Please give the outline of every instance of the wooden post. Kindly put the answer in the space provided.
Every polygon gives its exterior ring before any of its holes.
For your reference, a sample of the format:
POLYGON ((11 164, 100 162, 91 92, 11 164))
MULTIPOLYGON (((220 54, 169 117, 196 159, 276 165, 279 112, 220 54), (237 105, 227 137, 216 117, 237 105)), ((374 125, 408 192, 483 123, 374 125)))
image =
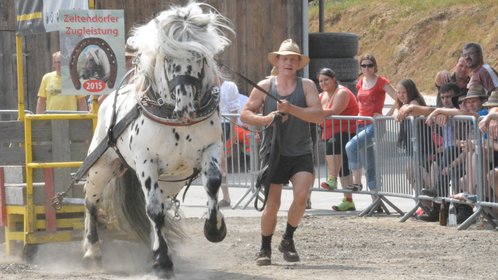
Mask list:
POLYGON ((0 166, 0 227, 5 227, 7 224, 7 210, 5 192, 5 183, 4 168, 0 166))
POLYGON ((45 190, 45 210, 46 232, 56 232, 56 213, 55 209, 52 205, 52 199, 55 195, 54 172, 53 168, 45 168, 43 172, 44 172, 45 190))

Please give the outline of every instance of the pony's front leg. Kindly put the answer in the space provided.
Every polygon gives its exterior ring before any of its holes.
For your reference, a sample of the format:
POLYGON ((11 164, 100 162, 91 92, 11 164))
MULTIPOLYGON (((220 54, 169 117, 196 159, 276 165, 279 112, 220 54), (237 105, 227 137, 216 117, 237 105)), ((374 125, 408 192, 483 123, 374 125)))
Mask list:
POLYGON ((223 215, 219 209, 218 204, 218 192, 221 185, 222 176, 221 172, 220 163, 221 145, 214 144, 204 151, 202 164, 203 168, 202 177, 208 197, 208 214, 206 222, 205 220, 204 231, 205 237, 212 242, 220 242, 225 238, 227 231, 223 215))
POLYGON ((87 181, 84 186, 85 194, 85 227, 83 241, 83 246, 84 254, 83 258, 85 266, 89 267, 100 268, 102 257, 101 245, 97 231, 97 224, 98 206, 101 202, 103 189, 116 174, 116 167, 120 165, 118 161, 113 161, 109 158, 102 156, 89 171, 87 181))
POLYGON ((159 187, 158 178, 157 167, 153 159, 137 159, 136 163, 140 162, 142 164, 137 164, 136 173, 139 178, 143 190, 145 194, 146 202, 146 211, 147 215, 151 221, 153 236, 152 250, 153 254, 153 264, 152 266, 155 274, 161 278, 170 278, 174 276, 173 265, 164 233, 166 229, 165 226, 166 212, 168 208, 162 194, 163 190, 159 187))

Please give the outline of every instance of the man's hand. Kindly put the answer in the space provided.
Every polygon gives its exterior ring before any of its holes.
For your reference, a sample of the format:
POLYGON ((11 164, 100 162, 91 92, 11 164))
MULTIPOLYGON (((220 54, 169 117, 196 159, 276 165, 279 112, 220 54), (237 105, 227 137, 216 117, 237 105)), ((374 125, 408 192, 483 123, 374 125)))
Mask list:
POLYGON ((435 80, 435 84, 439 87, 440 87, 445 84, 450 82, 451 78, 450 73, 447 71, 441 71, 437 73, 435 80))
POLYGON ((413 110, 413 105, 409 104, 402 106, 398 111, 396 115, 394 116, 396 121, 400 122, 406 119, 410 114, 413 110))
POLYGON ((481 120, 478 124, 480 131, 484 133, 487 132, 491 119, 491 115, 487 115, 482 119, 481 120))
POLYGON ((489 122, 488 133, 489 137, 492 139, 498 139, 498 120, 492 120, 489 122))
POLYGON ((449 117, 445 115, 437 115, 435 119, 435 123, 439 126, 445 126, 447 123, 449 119, 449 117))
POLYGON ((430 126, 435 123, 436 123, 436 117, 440 115, 438 109, 435 110, 428 115, 426 119, 426 124, 430 126))
POLYGON ((273 121, 276 115, 280 113, 278 111, 274 111, 265 116, 262 117, 264 117, 266 122, 265 126, 266 126, 270 125, 273 121))
POLYGON ((481 132, 485 133, 487 132, 490 138, 493 139, 498 139, 498 120, 496 120, 497 115, 495 114, 497 113, 490 113, 481 120, 478 124, 479 128, 481 132))
POLYGON ((277 102, 277 110, 281 113, 290 113, 290 111, 293 105, 286 100, 284 99, 283 99, 279 101, 281 102, 277 102))

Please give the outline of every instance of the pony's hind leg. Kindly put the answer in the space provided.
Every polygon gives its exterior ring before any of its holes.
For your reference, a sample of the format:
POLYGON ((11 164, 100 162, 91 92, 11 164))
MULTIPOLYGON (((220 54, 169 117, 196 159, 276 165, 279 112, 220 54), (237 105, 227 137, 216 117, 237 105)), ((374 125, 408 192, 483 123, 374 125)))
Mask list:
POLYGON ((99 210, 99 205, 101 201, 104 188, 116 174, 117 170, 120 165, 119 162, 110 160, 103 156, 97 161, 95 165, 91 167, 88 173, 88 177, 84 187, 85 193, 85 227, 83 241, 83 248, 84 254, 83 258, 85 266, 89 267, 100 268, 102 255, 101 248, 97 231, 97 218, 99 210))
POLYGON ((220 242, 225 238, 227 231, 225 222, 222 214, 219 209, 217 196, 221 183, 222 177, 219 157, 221 149, 219 145, 212 145, 203 153, 203 168, 202 177, 208 197, 208 213, 204 228, 204 234, 207 239, 212 242, 220 242))

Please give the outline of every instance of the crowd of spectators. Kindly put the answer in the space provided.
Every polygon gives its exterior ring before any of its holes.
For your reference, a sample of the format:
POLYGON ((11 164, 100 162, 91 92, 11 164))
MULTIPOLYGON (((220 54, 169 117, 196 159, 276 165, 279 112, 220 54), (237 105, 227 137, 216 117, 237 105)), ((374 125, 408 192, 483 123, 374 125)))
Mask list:
MULTIPOLYGON (((395 100, 393 109, 386 115, 392 115, 399 124, 399 131, 397 145, 407 155, 406 178, 416 192, 415 174, 420 174, 421 181, 420 195, 432 198, 417 213, 417 218, 423 221, 438 221, 441 204, 439 197, 457 202, 458 223, 465 221, 472 213, 477 197, 477 185, 481 178, 485 187, 482 199, 491 199, 498 202, 497 184, 498 176, 498 145, 496 140, 498 135, 498 108, 498 72, 485 62, 481 46, 476 43, 466 43, 452 70, 442 70, 435 74, 435 89, 437 93, 436 106, 429 106, 417 89, 415 82, 409 78, 399 81, 393 90, 388 79, 377 74, 377 63, 373 55, 367 54, 360 58, 361 73, 356 86, 358 90, 357 101, 360 111, 359 117, 380 115, 387 93, 395 100), (478 133, 468 117, 473 117, 482 133, 478 133), (371 88, 377 88, 378 92, 367 92, 371 88), (421 160, 417 161, 410 158, 415 156, 421 160), (411 125, 415 125, 417 129, 413 131, 411 125), (411 141, 414 136, 418 141, 411 141), (414 166, 416 161, 420 166, 414 166), (410 135, 415 131, 417 135, 410 135), (416 149, 412 145, 418 145, 416 149)), ((355 131, 356 135, 346 145, 344 150, 338 151, 337 155, 347 158, 353 175, 350 185, 341 184, 344 188, 354 192, 362 189, 361 168, 366 169, 366 179, 368 191, 376 192, 375 167, 372 140, 376 133, 380 135, 384 132, 369 130, 369 122, 359 118, 354 122, 350 120, 349 125, 358 124, 358 127, 350 127, 348 131, 355 131), (358 142, 358 137, 364 137, 358 142)), ((337 188, 336 180, 339 169, 329 167, 330 174, 327 182, 322 183, 322 188, 333 190, 337 188)), ((328 165, 344 162, 337 158, 333 161, 327 160, 328 165)), ((342 114, 328 114, 331 110, 325 110, 325 117, 342 114)), ((336 211, 349 210, 347 207, 342 209, 334 206, 336 211)), ((322 100, 325 109, 330 105, 322 100)))

